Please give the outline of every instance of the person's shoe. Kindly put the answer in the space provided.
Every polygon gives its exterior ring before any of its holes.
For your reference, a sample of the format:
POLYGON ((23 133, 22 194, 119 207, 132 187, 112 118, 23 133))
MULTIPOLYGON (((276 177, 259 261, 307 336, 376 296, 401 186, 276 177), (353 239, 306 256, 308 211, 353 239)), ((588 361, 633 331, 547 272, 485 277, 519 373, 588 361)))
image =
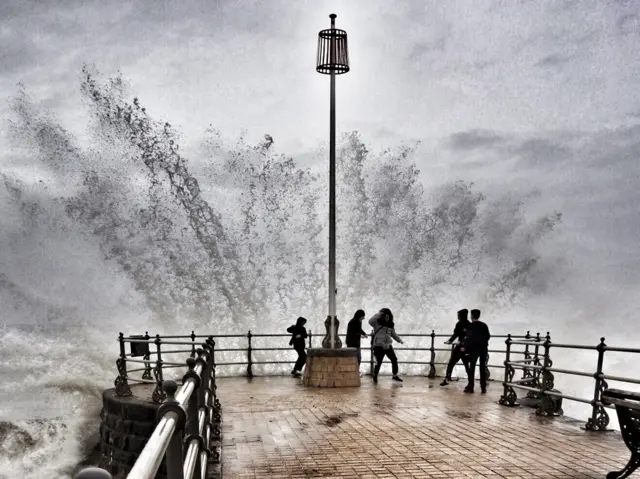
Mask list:
POLYGON ((440 386, 445 386, 449 384, 447 380, 448 379, 444 379, 440 384, 440 386))
POLYGON ((300 377, 301 375, 301 373, 295 370, 294 370, 291 372, 292 376, 296 377, 300 377))
POLYGON ((374 374, 373 377, 373 383, 376 384, 378 383, 378 379, 377 374, 374 374))
POLYGON ((486 394, 487 392, 487 391, 486 387, 482 388, 481 387, 481 392, 482 394, 486 394))
POLYGON ((399 381, 399 382, 403 382, 403 381, 398 375, 394 375, 392 378, 392 380, 399 381))
POLYGON ((465 387, 464 392, 467 393, 474 393, 474 389, 469 387, 465 387))

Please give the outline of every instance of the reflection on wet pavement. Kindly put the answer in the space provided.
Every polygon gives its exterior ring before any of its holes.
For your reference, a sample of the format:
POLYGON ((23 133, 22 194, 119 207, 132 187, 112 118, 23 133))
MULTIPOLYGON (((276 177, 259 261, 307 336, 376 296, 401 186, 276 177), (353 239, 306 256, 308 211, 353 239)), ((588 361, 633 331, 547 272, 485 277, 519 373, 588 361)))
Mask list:
POLYGON ((491 383, 488 395, 462 393, 463 384, 451 384, 444 388, 437 386, 438 381, 420 377, 405 378, 404 384, 391 383, 390 378, 381 377, 378 385, 373 385, 368 377, 362 377, 362 388, 319 389, 302 387, 300 380, 287 377, 253 378, 250 383, 244 378, 218 378, 218 391, 223 407, 223 465, 225 478, 296 478, 319 477, 354 478, 394 477, 403 478, 603 478, 609 471, 621 469, 630 456, 618 434, 587 433, 579 429, 580 423, 563 420, 539 420, 529 408, 506 408, 496 404, 501 392, 500 383, 491 383))

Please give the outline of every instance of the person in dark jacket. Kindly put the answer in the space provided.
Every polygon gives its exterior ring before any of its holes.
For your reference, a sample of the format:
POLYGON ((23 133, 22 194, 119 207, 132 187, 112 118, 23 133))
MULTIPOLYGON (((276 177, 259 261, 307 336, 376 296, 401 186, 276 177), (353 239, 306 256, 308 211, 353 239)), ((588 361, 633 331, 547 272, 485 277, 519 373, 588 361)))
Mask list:
POLYGON ((480 384, 482 393, 486 393, 487 382, 486 371, 486 361, 488 350, 488 345, 490 338, 490 332, 488 326, 483 322, 479 320, 481 312, 477 308, 470 311, 472 321, 467 330, 467 333, 463 342, 463 346, 462 351, 469 355, 468 370, 468 384, 464 391, 468 393, 474 393, 475 371, 475 367, 479 358, 480 368, 480 384))
POLYGON ((346 337, 346 346, 349 347, 357 348, 357 355, 358 363, 360 366, 361 360, 361 338, 366 338, 367 335, 362 328, 362 322, 365 317, 365 313, 361 308, 355 313, 353 318, 348 322, 346 337))
POLYGON ((453 369, 458 362, 458 361, 463 360, 462 361, 468 376, 468 367, 466 355, 461 350, 462 346, 461 342, 463 341, 470 323, 468 319, 468 309, 463 309, 457 312, 457 322, 452 337, 444 344, 451 344, 456 342, 452 350, 451 356, 446 371, 445 378, 440 385, 445 386, 452 381, 451 376, 453 369))
POLYGON ((290 326, 287 330, 292 336, 289 345, 293 346, 293 347, 298 354, 297 360, 291 373, 294 376, 298 377, 301 375, 301 371, 306 362, 307 355, 305 350, 306 338, 308 337, 305 325, 307 321, 304 317, 299 317, 297 320, 295 325, 290 326))

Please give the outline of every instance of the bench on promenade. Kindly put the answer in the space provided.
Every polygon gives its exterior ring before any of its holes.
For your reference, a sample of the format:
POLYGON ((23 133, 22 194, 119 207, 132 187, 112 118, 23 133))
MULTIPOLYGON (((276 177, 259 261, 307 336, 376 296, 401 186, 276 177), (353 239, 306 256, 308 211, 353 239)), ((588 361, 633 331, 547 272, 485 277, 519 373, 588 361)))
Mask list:
POLYGON ((615 405, 623 439, 631 453, 631 458, 625 467, 619 471, 614 471, 607 474, 607 479, 621 479, 630 476, 640 465, 640 393, 616 389, 608 389, 602 392, 602 403, 605 405, 615 405))

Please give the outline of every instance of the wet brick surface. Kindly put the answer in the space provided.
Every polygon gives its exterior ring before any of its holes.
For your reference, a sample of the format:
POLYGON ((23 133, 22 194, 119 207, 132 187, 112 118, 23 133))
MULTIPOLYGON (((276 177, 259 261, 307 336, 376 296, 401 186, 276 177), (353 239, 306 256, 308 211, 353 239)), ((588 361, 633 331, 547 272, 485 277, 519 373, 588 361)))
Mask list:
POLYGON ((218 392, 223 408, 223 461, 225 478, 296 478, 319 477, 353 478, 603 478, 609 471, 622 469, 631 455, 617 433, 590 433, 580 430, 580 422, 536 417, 532 408, 505 408, 497 404, 502 389, 499 383, 490 384, 488 395, 464 395, 462 381, 440 388, 438 379, 430 380, 423 377, 407 377, 403 384, 392 383, 390 377, 381 377, 378 385, 372 385, 370 377, 364 376, 361 388, 320 389, 303 387, 300 380, 288 377, 254 378, 251 382, 243 378, 218 378, 218 392))

